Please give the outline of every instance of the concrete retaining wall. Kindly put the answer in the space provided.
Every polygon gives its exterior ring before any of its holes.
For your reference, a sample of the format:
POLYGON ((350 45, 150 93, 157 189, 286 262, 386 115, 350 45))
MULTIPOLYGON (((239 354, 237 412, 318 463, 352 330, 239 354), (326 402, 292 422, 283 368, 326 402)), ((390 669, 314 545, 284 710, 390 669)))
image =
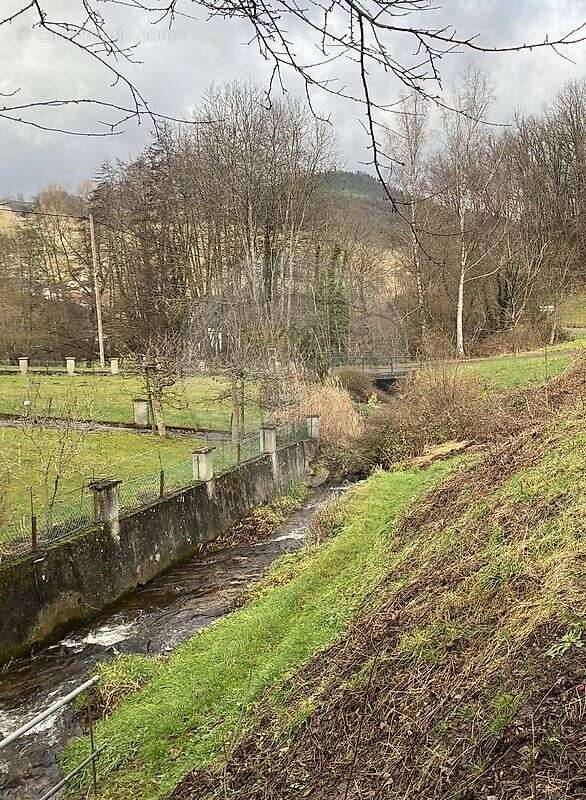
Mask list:
POLYGON ((208 485, 201 483, 183 490, 121 518, 114 531, 104 524, 55 543, 43 552, 0 566, 0 663, 25 654, 35 645, 44 642, 90 618, 125 594, 167 570, 176 563, 194 554, 201 545, 211 541, 238 521, 253 508, 277 495, 290 481, 304 476, 316 446, 316 441, 305 441, 282 448, 273 456, 265 454, 222 475, 208 485))

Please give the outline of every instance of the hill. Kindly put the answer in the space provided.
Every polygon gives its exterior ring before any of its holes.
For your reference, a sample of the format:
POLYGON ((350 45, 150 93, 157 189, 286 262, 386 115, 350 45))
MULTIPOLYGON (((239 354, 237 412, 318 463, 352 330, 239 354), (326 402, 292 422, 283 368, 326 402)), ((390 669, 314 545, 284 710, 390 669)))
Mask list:
POLYGON ((387 198, 383 188, 379 180, 371 175, 361 171, 335 171, 328 174, 327 179, 327 185, 330 191, 351 197, 365 199, 380 202, 384 202, 387 198))
MULTIPOLYGON (((582 797, 586 786, 586 651, 586 418, 580 408, 551 423, 506 442, 476 462, 464 464, 406 515, 389 542, 392 563, 383 581, 366 601, 349 633, 296 674, 287 684, 287 721, 267 705, 262 719, 231 755, 223 780, 196 773, 188 777, 174 798, 194 798, 207 788, 210 798, 218 785, 232 797, 259 798, 457 798, 582 797)), ((373 478, 368 489, 372 506, 383 510, 389 487, 381 477, 373 478)))

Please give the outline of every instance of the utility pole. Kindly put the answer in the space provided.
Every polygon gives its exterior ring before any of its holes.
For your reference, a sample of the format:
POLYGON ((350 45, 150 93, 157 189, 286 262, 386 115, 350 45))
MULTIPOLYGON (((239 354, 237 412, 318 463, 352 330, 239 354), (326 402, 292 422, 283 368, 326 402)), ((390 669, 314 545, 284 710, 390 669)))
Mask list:
POLYGON ((89 220, 91 247, 92 254, 93 272, 94 287, 96 308, 97 326, 99 349, 100 365, 102 370, 105 369, 105 357, 101 308, 101 298, 98 283, 98 261, 93 214, 89 213, 89 220))

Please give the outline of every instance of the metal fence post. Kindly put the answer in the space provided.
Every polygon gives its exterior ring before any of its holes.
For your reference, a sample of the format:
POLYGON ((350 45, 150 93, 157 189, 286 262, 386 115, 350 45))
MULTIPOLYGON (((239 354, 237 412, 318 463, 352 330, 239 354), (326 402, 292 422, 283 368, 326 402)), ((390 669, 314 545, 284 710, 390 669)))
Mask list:
POLYGON ((38 549, 37 521, 35 513, 31 517, 31 550, 35 553, 38 549))

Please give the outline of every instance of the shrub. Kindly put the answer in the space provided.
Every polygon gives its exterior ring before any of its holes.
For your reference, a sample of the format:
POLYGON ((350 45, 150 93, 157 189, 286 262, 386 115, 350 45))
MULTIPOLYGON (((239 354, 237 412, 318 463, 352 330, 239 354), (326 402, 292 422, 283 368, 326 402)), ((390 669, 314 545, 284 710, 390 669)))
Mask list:
POLYGON ((449 359, 456 356, 452 334, 440 329, 431 329, 427 328, 421 341, 420 348, 421 355, 424 360, 449 359))
POLYGON ((399 461, 419 455, 428 447, 454 439, 469 439, 475 441, 484 441, 517 431, 521 421, 510 413, 510 407, 505 395, 490 391, 478 376, 447 367, 443 369, 421 370, 412 374, 406 382, 404 392, 400 399, 372 411, 365 420, 363 430, 353 441, 351 451, 350 472, 364 474, 378 466, 387 467, 399 461))
POLYGON ((337 377, 341 386, 351 397, 356 402, 367 403, 373 395, 380 396, 379 390, 377 389, 371 376, 359 370, 347 368, 337 372, 337 377))
POLYGON ((320 434, 322 441, 325 445, 331 443, 340 446, 345 446, 356 436, 360 434, 363 426, 362 421, 349 393, 342 386, 337 377, 329 377, 322 383, 315 383, 305 379, 297 379, 292 387, 292 394, 294 398, 294 405, 286 411, 280 414, 280 418, 297 417, 317 413, 320 417, 320 434))
POLYGON ((489 335, 476 345, 474 355, 485 357, 510 353, 517 353, 542 347, 547 342, 547 334, 537 326, 527 324, 518 326, 489 335))

